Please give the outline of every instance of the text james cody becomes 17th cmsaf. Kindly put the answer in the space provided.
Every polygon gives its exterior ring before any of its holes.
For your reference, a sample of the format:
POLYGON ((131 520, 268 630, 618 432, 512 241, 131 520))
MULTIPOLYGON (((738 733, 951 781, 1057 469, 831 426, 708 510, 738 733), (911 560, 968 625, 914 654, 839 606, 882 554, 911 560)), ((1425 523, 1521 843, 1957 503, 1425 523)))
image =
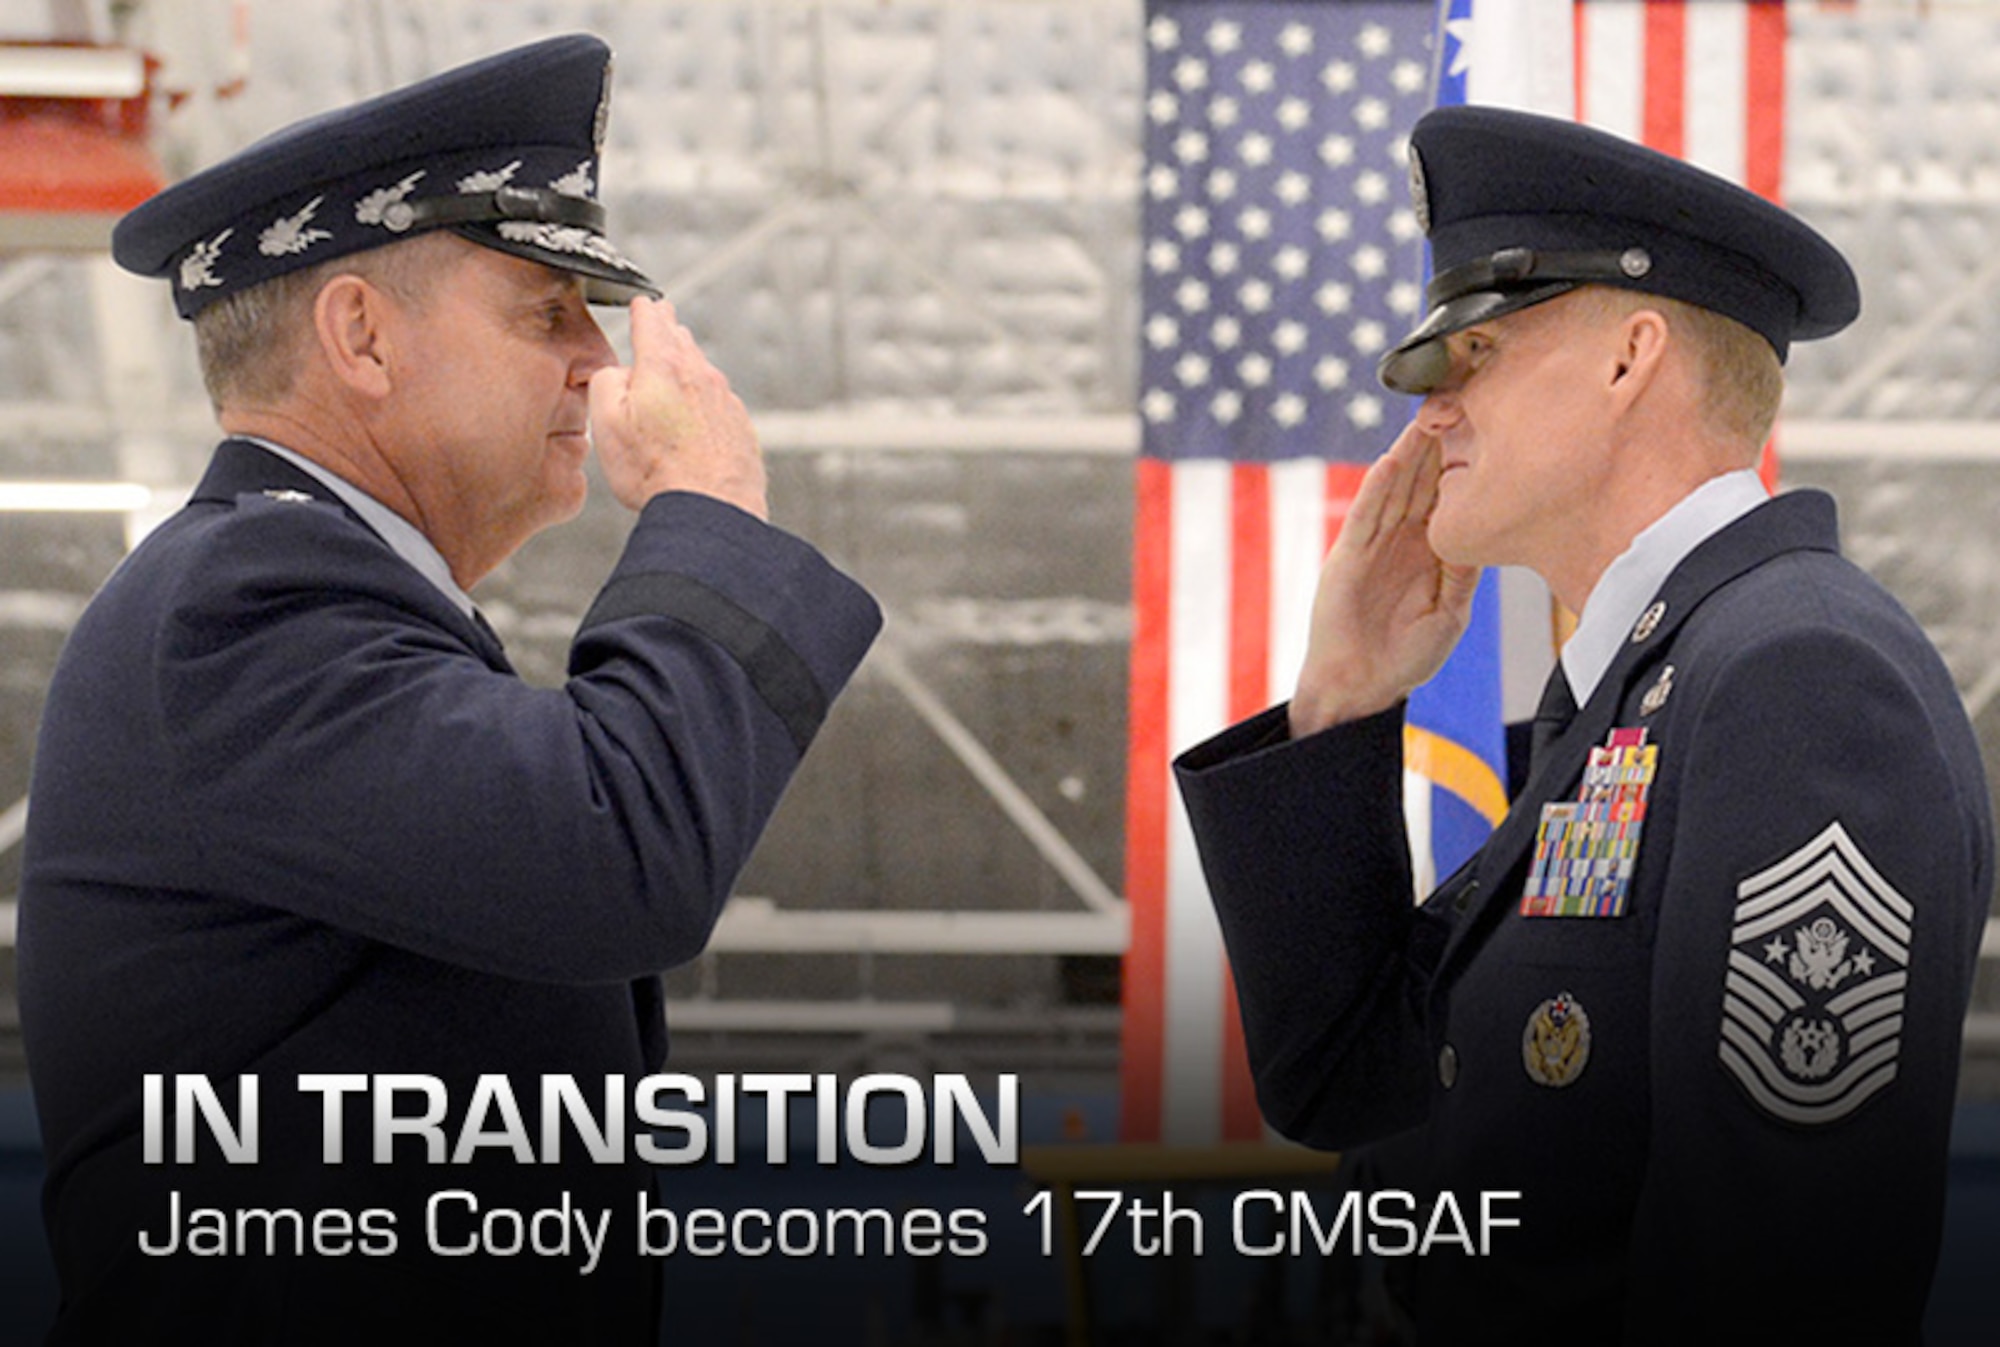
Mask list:
MULTIPOLYGON (((712 1087, 694 1076, 665 1073, 640 1078, 606 1077, 599 1103, 570 1075, 542 1076, 540 1143, 526 1126, 508 1077, 479 1077, 453 1139, 445 1133, 452 1100, 443 1081, 424 1075, 306 1074, 296 1078, 297 1090, 321 1097, 321 1159, 331 1166, 345 1161, 346 1104, 356 1098, 369 1106, 373 1163, 389 1164, 400 1137, 434 1165, 460 1165, 495 1150, 525 1164, 561 1162, 565 1128, 593 1163, 622 1164, 629 1158, 659 1166, 738 1163, 738 1113, 745 1100, 762 1100, 767 1165, 790 1163, 788 1105, 795 1099, 811 1103, 814 1160, 828 1166, 845 1157, 872 1167, 955 1163, 960 1129, 988 1165, 1019 1165, 1019 1078, 1000 1075, 991 1114, 965 1076, 873 1074, 841 1086, 835 1076, 776 1073, 716 1076, 712 1087), (900 1100, 900 1122, 889 1109, 871 1113, 871 1104, 900 1100)), ((638 1251, 645 1256, 813 1257, 858 1254, 976 1257, 988 1251, 987 1212, 965 1207, 674 1209, 644 1191, 636 1195, 638 1251)), ((1469 1203, 1446 1191, 1428 1203, 1403 1190, 1346 1191, 1330 1212, 1309 1192, 1258 1188, 1236 1193, 1229 1205, 1230 1248, 1247 1257, 1326 1255, 1340 1248, 1390 1257, 1449 1251, 1485 1257, 1496 1231, 1520 1227, 1505 1211, 1517 1192, 1481 1192, 1469 1203)), ((191 1207, 176 1189, 156 1226, 139 1231, 140 1250, 150 1256, 389 1256, 402 1246, 396 1213, 382 1208, 191 1207)), ((487 1206, 469 1189, 442 1185, 424 1205, 424 1244, 436 1256, 536 1256, 572 1260, 584 1276, 595 1269, 609 1239, 612 1212, 580 1208, 565 1191, 554 1205, 528 1211, 487 1206)), ((145 1162, 167 1165, 166 1124, 174 1123, 174 1164, 194 1162, 198 1122, 228 1164, 256 1164, 259 1147, 259 1080, 238 1077, 234 1116, 208 1077, 147 1075, 143 1087, 145 1162)), ((1133 1194, 1109 1187, 1075 1190, 1077 1252, 1086 1258, 1117 1249, 1143 1257, 1208 1251, 1208 1214, 1165 1190, 1133 1194)), ((1021 1210, 1036 1226, 1043 1257, 1057 1252, 1058 1231, 1070 1223, 1045 1189, 1021 1210)))

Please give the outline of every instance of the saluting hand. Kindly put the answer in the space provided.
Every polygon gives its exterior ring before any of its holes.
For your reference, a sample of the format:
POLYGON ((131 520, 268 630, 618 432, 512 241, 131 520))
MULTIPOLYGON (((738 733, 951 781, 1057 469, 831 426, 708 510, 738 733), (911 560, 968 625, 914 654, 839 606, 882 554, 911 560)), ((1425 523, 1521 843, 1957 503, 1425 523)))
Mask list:
POLYGON ((1430 548, 1426 526, 1438 493, 1441 445, 1412 422, 1364 477, 1321 574, 1315 598, 1306 658, 1288 716, 1294 738, 1386 710, 1437 672, 1465 629, 1480 569, 1446 563, 1430 548))
POLYGON ((599 370, 591 379, 589 393, 593 440, 612 492, 621 503, 636 510, 661 491, 682 490, 714 496, 767 520, 766 477, 759 444, 746 408, 675 316, 671 304, 641 297, 630 304, 633 364, 599 370))

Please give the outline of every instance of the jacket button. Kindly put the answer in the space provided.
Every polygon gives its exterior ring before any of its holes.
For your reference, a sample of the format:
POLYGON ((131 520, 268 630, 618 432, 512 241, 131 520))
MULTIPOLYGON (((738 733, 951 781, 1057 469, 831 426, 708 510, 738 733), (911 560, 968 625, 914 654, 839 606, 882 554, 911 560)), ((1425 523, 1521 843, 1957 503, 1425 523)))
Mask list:
POLYGON ((1453 913, 1461 915, 1468 909, 1480 890, 1480 883, 1476 879, 1467 883, 1452 900, 1453 913))
POLYGON ((1438 1075, 1441 1085, 1448 1090, 1454 1086, 1458 1072, 1458 1057, 1454 1047, 1448 1043, 1441 1049, 1438 1059, 1438 1075))

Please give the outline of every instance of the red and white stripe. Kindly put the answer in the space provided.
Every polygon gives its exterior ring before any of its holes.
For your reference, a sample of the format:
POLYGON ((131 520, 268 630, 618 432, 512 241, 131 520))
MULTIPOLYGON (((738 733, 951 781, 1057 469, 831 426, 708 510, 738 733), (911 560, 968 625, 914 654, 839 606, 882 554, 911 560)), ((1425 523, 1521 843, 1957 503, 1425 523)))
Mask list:
MULTIPOLYGON (((1781 203, 1786 89, 1786 9, 1783 0, 1577 0, 1573 9, 1578 119, 1686 160, 1781 203)), ((1778 469, 1775 441, 1765 449, 1761 470, 1767 486, 1776 487, 1778 469)))
POLYGON ((1289 696, 1300 666, 1316 575, 1364 469, 1307 459, 1268 465, 1205 460, 1174 463, 1142 459, 1138 466, 1126 887, 1132 910, 1132 943, 1127 957, 1122 1131, 1125 1139, 1191 1145, 1256 1138, 1262 1135, 1220 934, 1170 769, 1171 757, 1229 725, 1289 696))

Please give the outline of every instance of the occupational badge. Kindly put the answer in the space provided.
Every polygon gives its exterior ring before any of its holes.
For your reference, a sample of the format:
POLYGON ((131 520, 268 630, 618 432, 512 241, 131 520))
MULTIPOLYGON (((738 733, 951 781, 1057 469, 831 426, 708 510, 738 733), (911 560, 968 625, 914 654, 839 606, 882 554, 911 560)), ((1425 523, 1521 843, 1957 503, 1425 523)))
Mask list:
POLYGON ((1593 749, 1576 799, 1544 805, 1519 911, 1522 917, 1620 917, 1625 913, 1650 791, 1658 763, 1658 746, 1648 743, 1645 729, 1612 730, 1606 745, 1593 749))
POLYGON ((1675 669, 1674 665, 1667 665, 1663 669, 1658 679, 1643 697, 1640 709, 1641 715, 1650 716, 1658 712, 1665 704, 1672 691, 1675 669))
POLYGON ((1522 1038, 1523 1059, 1529 1077, 1539 1084, 1554 1088, 1567 1086, 1581 1074, 1589 1058, 1591 1042, 1589 1018, 1582 1005, 1565 990, 1554 998, 1541 1002, 1530 1016, 1522 1038))
POLYGON ((1795 852, 1739 884, 1724 990, 1719 1051, 1722 1064, 1757 1105, 1779 1119, 1807 1125, 1826 1124, 1846 1116, 1895 1079, 1915 909, 1879 872, 1837 820, 1795 852))

